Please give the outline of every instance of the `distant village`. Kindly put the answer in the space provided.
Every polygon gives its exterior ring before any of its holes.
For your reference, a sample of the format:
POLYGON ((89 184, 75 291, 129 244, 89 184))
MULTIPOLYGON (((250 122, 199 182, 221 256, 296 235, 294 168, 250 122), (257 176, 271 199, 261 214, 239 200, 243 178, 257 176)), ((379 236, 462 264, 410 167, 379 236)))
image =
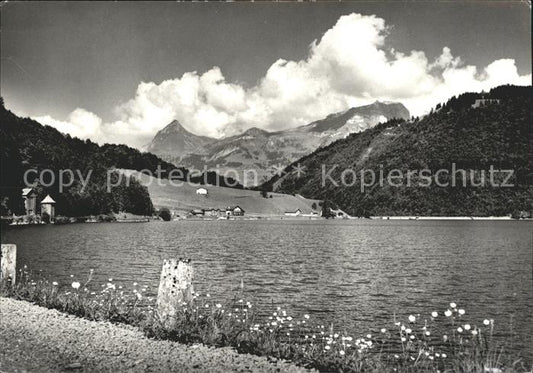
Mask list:
MULTIPOLYGON (((228 206, 224 208, 216 208, 216 207, 204 209, 191 209, 186 215, 186 217, 213 218, 227 219, 233 217, 241 217, 245 216, 245 211, 242 207, 238 206, 228 206)), ((304 212, 299 209, 292 211, 285 211, 283 216, 294 217, 320 217, 319 213, 315 211, 304 212)), ((195 190, 197 195, 207 197, 209 194, 208 188, 201 187, 195 190)), ((180 213, 179 211, 171 211, 174 218, 178 217, 180 213)))

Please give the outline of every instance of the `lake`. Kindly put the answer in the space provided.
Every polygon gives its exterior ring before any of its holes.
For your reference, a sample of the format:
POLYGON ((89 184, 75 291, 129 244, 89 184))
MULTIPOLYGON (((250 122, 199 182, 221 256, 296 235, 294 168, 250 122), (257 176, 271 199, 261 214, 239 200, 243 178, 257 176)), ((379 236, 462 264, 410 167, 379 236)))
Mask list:
POLYGON ((195 272, 195 290, 203 294, 210 293, 212 298, 223 300, 237 292, 243 279, 245 295, 269 310, 280 304, 296 315, 308 313, 322 322, 363 333, 382 327, 391 327, 394 314, 401 317, 411 314, 421 314, 424 319, 434 310, 442 313, 452 301, 466 310, 465 320, 479 326, 484 318, 495 318, 495 334, 508 339, 512 328, 513 344, 531 359, 530 348, 533 344, 532 237, 533 223, 524 221, 333 221, 261 220, 257 221, 191 221, 132 223, 77 224, 58 226, 26 226, 12 227, 2 232, 2 242, 18 244, 18 266, 26 265, 33 270, 40 270, 51 279, 68 284, 74 279, 85 280, 90 268, 94 268, 96 282, 104 283, 112 276, 113 281, 131 288, 133 281, 148 286, 148 292, 155 296, 163 259, 175 257, 191 258, 195 272))

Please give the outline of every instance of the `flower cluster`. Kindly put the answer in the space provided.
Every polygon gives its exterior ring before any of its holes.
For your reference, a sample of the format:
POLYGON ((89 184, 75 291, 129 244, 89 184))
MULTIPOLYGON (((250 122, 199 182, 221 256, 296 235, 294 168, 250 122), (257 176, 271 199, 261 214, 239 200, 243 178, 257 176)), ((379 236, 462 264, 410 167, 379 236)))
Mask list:
POLYGON ((168 330, 161 324, 154 298, 146 295, 150 293, 148 286, 140 286, 136 281, 130 286, 110 278, 95 290, 92 281, 93 270, 85 282, 71 277, 71 282, 62 284, 56 281, 30 277, 28 270, 24 267, 21 281, 9 290, 16 297, 91 319, 116 321, 141 326, 149 336, 171 339, 186 343, 202 343, 219 346, 233 346, 243 351, 292 360, 316 367, 338 367, 334 370, 351 371, 360 371, 364 365, 368 371, 407 369, 416 368, 422 371, 436 371, 448 367, 453 371, 457 368, 458 360, 470 365, 489 367, 495 373, 498 368, 499 360, 490 360, 490 342, 494 331, 495 323, 493 319, 471 320, 464 308, 459 307, 456 302, 451 302, 442 310, 435 310, 426 314, 408 314, 392 320, 390 325, 382 325, 372 331, 358 335, 342 329, 335 330, 333 325, 326 326, 322 321, 308 314, 297 315, 279 306, 269 313, 257 312, 257 307, 241 294, 228 302, 215 301, 210 294, 192 293, 192 301, 182 303, 178 313, 174 329, 168 330), (474 359, 489 359, 480 362, 474 359))

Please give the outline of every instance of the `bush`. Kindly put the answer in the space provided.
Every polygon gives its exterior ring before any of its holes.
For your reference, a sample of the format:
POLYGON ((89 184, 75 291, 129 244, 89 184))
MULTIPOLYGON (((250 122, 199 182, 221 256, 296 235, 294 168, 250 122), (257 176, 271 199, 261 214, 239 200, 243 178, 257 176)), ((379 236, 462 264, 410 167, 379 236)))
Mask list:
POLYGON ((114 215, 110 214, 101 214, 97 216, 97 221, 102 222, 111 222, 116 221, 116 217, 114 215))
POLYGON ((24 218, 24 222, 28 224, 37 224, 39 221, 39 217, 35 215, 26 215, 24 218))
POLYGON ((11 217, 2 216, 0 219, 1 225, 2 227, 7 226, 13 223, 15 218, 11 217))
POLYGON ((71 219, 69 217, 61 216, 56 216, 54 223, 57 225, 57 224, 61 225, 62 224, 67 224, 71 223, 71 219))
POLYGON ((168 208, 162 208, 159 213, 159 217, 163 220, 166 221, 170 221, 171 219, 171 214, 168 208))

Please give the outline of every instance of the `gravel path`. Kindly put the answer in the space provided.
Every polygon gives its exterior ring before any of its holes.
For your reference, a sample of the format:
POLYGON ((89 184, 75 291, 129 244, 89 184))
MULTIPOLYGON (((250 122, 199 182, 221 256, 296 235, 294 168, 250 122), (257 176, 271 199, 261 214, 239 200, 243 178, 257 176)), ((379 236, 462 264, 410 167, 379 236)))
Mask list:
POLYGON ((130 326, 112 324, 108 322, 93 322, 21 301, 0 297, 0 372, 126 372, 303 372, 307 370, 282 362, 268 362, 266 358, 249 355, 239 354, 230 348, 212 348, 201 345, 188 346, 173 342, 147 339, 140 330, 130 326))

